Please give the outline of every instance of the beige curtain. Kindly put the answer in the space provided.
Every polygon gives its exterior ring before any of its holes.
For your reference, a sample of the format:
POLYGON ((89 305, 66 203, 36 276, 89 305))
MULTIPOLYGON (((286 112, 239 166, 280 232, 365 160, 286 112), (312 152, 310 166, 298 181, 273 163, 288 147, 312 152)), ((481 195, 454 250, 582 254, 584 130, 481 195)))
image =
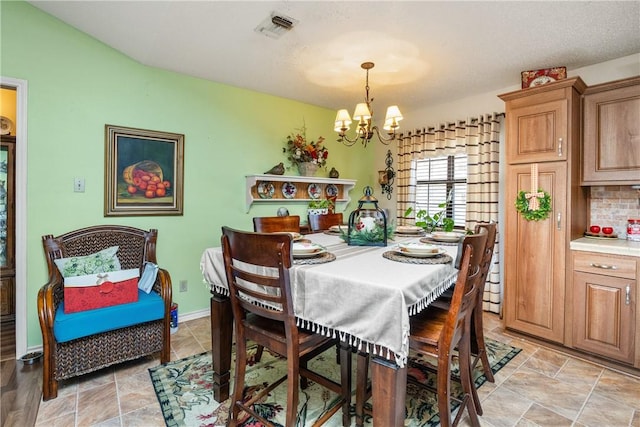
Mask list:
MULTIPOLYGON (((468 119, 416 130, 402 135, 398 146, 397 205, 397 223, 411 223, 416 219, 404 216, 404 212, 415 204, 415 164, 414 160, 418 159, 466 153, 468 160, 466 222, 466 229, 473 229, 478 222, 498 222, 499 134, 503 113, 491 113, 468 119)), ((486 282, 483 297, 484 310, 499 313, 501 301, 499 256, 498 251, 499 245, 496 241, 492 266, 486 282)))

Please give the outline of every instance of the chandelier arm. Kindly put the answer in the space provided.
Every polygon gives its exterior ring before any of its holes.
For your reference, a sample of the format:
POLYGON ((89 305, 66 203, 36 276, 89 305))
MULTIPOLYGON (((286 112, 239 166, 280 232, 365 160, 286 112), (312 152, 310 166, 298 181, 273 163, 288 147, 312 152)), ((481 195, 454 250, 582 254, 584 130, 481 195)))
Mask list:
POLYGON ((392 141, 396 140, 398 135, 394 131, 390 136, 390 137, 385 138, 381 133, 378 128, 378 126, 373 126, 370 130, 374 131, 379 140, 384 144, 387 145, 392 141))

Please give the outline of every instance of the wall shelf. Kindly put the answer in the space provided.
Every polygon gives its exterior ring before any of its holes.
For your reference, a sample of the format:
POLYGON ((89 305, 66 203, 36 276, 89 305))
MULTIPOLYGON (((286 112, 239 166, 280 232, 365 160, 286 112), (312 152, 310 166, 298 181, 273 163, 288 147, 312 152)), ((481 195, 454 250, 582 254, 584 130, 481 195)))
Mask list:
POLYGON ((294 176, 263 174, 246 176, 246 211, 249 212, 252 203, 295 202, 308 202, 315 199, 324 199, 334 193, 337 197, 336 202, 348 204, 351 200, 349 193, 355 186, 356 180, 325 178, 310 176, 294 176), (312 198, 311 194, 319 194, 312 198))

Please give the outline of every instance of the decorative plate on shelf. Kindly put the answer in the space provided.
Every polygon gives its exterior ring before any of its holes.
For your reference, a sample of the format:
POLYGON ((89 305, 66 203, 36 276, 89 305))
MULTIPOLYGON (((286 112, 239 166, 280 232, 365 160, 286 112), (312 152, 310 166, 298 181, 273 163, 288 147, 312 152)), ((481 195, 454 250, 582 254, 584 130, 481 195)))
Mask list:
POLYGON ((14 123, 8 118, 4 116, 0 116, 0 135, 10 135, 14 128, 14 123))
POLYGON ((328 184, 326 187, 325 192, 328 198, 329 197, 334 197, 338 195, 338 189, 336 185, 332 184, 328 184))
POLYGON ((295 197, 297 190, 296 185, 291 182, 286 182, 282 184, 282 192, 283 196, 287 199, 291 199, 295 197))
POLYGON ((258 184, 257 189, 258 194, 260 198, 265 199, 271 199, 273 196, 275 192, 275 188, 273 184, 271 182, 267 181, 263 181, 258 184))
POLYGON ((308 193, 310 198, 313 199, 318 199, 321 197, 322 193, 322 189, 320 185, 315 183, 313 183, 308 185, 308 193))

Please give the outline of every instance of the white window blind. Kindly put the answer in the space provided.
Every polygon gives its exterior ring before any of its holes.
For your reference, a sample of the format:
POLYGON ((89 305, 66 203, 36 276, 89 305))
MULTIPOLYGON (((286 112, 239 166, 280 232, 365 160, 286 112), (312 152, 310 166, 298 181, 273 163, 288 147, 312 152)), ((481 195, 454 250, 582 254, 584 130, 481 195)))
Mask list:
POLYGON ((448 208, 447 217, 453 218, 456 227, 465 228, 466 205, 467 156, 462 154, 452 156, 447 156, 418 160, 416 162, 416 212, 424 208, 431 216, 442 209, 437 206, 446 200, 448 192, 452 190, 452 199, 448 208))

